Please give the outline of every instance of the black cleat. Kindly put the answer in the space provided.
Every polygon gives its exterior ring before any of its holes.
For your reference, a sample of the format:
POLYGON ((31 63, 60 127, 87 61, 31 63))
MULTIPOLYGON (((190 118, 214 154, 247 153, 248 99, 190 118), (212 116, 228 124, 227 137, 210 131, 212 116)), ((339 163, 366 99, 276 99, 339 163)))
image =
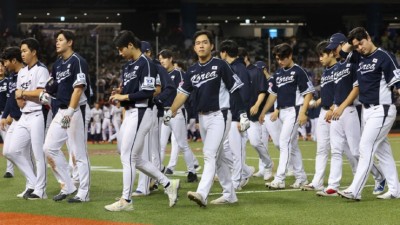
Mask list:
POLYGON ((27 189, 23 196, 23 198, 27 200, 30 195, 34 192, 34 189, 27 189))
POLYGON ((76 191, 73 192, 68 194, 66 194, 62 192, 61 192, 57 195, 53 197, 53 200, 56 201, 61 201, 65 199, 66 199, 66 197, 70 195, 75 193, 76 191))
POLYGON ((11 172, 6 172, 3 177, 6 178, 13 178, 13 174, 9 173, 11 172))
POLYGON ((173 173, 174 172, 170 169, 168 167, 165 171, 165 175, 172 175, 173 173))
POLYGON ((77 196, 74 197, 69 199, 68 198, 68 203, 80 203, 84 202, 82 199, 77 196))
POLYGON ((198 180, 197 174, 190 172, 189 172, 187 176, 187 182, 190 183, 197 182, 198 180))

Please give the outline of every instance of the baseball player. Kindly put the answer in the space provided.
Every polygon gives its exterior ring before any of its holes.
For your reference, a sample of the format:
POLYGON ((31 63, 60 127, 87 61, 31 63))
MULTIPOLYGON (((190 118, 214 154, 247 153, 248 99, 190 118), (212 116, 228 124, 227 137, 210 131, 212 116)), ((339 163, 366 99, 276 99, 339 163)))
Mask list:
MULTIPOLYGON (((279 141, 280 149, 280 154, 279 163, 276 175, 273 181, 265 184, 271 189, 284 189, 285 185, 286 171, 288 162, 292 159, 296 181, 291 187, 298 188, 308 183, 306 175, 303 166, 301 153, 298 148, 297 131, 298 126, 306 125, 307 119, 306 111, 307 112, 309 102, 311 99, 314 88, 305 70, 293 62, 292 57, 292 49, 288 44, 284 43, 274 47, 274 54, 281 68, 276 71, 269 84, 269 90, 270 94, 264 107, 260 115, 259 121, 263 123, 265 119, 265 114, 273 105, 276 100, 278 101, 279 118, 282 122, 282 128, 279 141)), ((277 119, 271 117, 271 121, 277 119)))
POLYGON ((165 190, 169 198, 169 206, 172 207, 176 204, 179 185, 179 180, 170 180, 156 167, 148 161, 142 158, 142 154, 146 136, 149 132, 152 125, 153 124, 145 121, 152 121, 152 115, 150 102, 152 98, 155 88, 156 72, 155 66, 147 57, 142 54, 140 40, 130 31, 121 31, 114 40, 114 42, 121 56, 125 59, 130 60, 122 67, 122 82, 121 89, 113 92, 109 101, 121 100, 121 105, 126 108, 125 117, 121 126, 120 134, 118 137, 118 143, 121 143, 121 162, 123 166, 123 191, 120 200, 112 204, 104 206, 107 211, 129 211, 133 210, 132 200, 131 199, 133 183, 136 175, 136 168, 155 179, 164 186, 165 190))
MULTIPOLYGON (((169 123, 161 125, 161 138, 160 136, 161 151, 165 152, 166 145, 171 132, 172 131, 176 143, 172 142, 173 145, 171 149, 171 157, 166 169, 166 174, 169 169, 172 173, 177 163, 177 157, 180 149, 183 153, 185 162, 186 162, 188 172, 187 179, 188 182, 193 182, 197 181, 196 171, 194 167, 195 157, 192 151, 189 146, 187 139, 187 127, 186 123, 187 117, 186 111, 184 107, 183 107, 178 110, 177 116, 171 119, 169 123)), ((174 68, 173 63, 173 58, 172 51, 165 49, 158 54, 159 61, 163 67, 167 70, 168 74, 174 82, 176 88, 178 88, 188 79, 185 73, 180 70, 174 68)), ((167 104, 163 104, 165 110, 169 108, 172 101, 167 104)), ((156 96, 156 101, 158 98, 156 96)))
POLYGON ((98 144, 101 138, 101 125, 102 125, 101 121, 103 118, 103 112, 101 108, 99 103, 95 103, 95 107, 91 109, 91 119, 92 117, 91 127, 92 143, 95 143, 96 141, 98 144))
POLYGON ((38 61, 39 53, 39 44, 37 40, 32 38, 22 40, 20 47, 22 60, 27 65, 18 71, 18 75, 17 84, 15 92, 15 97, 22 114, 18 122, 14 128, 9 148, 5 155, 9 159, 23 172, 27 180, 34 180, 34 185, 33 192, 28 191, 22 196, 26 199, 43 199, 47 198, 46 191, 46 162, 43 150, 43 145, 45 126, 45 121, 42 110, 42 106, 38 101, 38 96, 44 87, 49 76, 48 70, 42 63, 38 61), (31 147, 35 158, 36 168, 36 173, 32 170, 31 161, 24 155, 29 155, 31 147))
POLYGON ((89 201, 90 177, 90 164, 86 146, 84 122, 86 105, 88 95, 84 92, 88 85, 88 65, 85 59, 83 58, 73 50, 75 36, 71 31, 61 30, 55 34, 56 44, 56 52, 60 56, 53 65, 51 79, 46 86, 46 93, 42 98, 47 98, 47 95, 52 95, 56 98, 55 105, 57 111, 51 123, 45 140, 44 149, 49 163, 57 180, 62 182, 60 193, 52 198, 55 201, 62 201, 77 191, 76 195, 68 200, 69 203, 79 203, 89 201), (61 148, 68 138, 68 147, 75 158, 79 176, 79 185, 78 190, 75 186, 69 172, 69 167, 61 148))
MULTIPOLYGON (((3 62, 5 67, 8 71, 9 75, 7 79, 7 97, 6 104, 4 110, 2 114, 0 127, 2 131, 6 131, 3 148, 3 155, 7 155, 11 151, 10 146, 13 140, 12 138, 13 132, 22 114, 17 104, 15 97, 15 92, 17 84, 18 72, 24 67, 21 56, 21 51, 19 47, 9 47, 4 50, 2 56, 3 62)), ((25 171, 21 171, 25 177, 33 178, 26 181, 26 185, 25 190, 21 193, 16 196, 22 198, 26 194, 31 194, 34 190, 36 179, 34 179, 32 175, 27 173, 33 171, 33 163, 30 162, 25 165, 30 168, 25 171)), ((32 161, 30 152, 21 152, 25 154, 20 157, 25 157, 27 160, 32 161)), ((22 162, 27 162, 26 160, 22 160, 22 162)))
POLYGON ((112 133, 111 115, 111 108, 109 103, 107 102, 105 103, 104 104, 102 110, 103 114, 102 129, 102 137, 103 142, 105 142, 111 137, 112 133), (107 130, 108 132, 108 139, 107 136, 107 130))
POLYGON ((112 107, 111 111, 112 121, 113 127, 115 128, 115 132, 114 134, 110 136, 109 141, 111 144, 113 140, 117 138, 120 128, 120 127, 122 123, 122 113, 123 109, 121 106, 120 102, 117 102, 115 106, 113 104, 112 107))
MULTIPOLYGON (((2 115, 4 111, 6 104, 7 98, 8 92, 7 94, 8 80, 5 75, 6 73, 6 69, 4 65, 4 59, 0 59, 0 114, 2 115)), ((14 166, 11 161, 7 160, 6 159, 7 163, 6 171, 3 177, 6 178, 13 178, 14 176, 14 166)), ((0 134, 2 138, 4 144, 6 137, 6 129, 4 130, 0 129, 0 134)))
MULTIPOLYGON (((396 166, 387 136, 396 118, 396 109, 392 92, 395 85, 399 93, 400 91, 400 69, 395 57, 391 54, 384 50, 375 46, 366 30, 362 27, 358 27, 349 32, 348 38, 348 42, 354 49, 352 59, 358 63, 357 74, 357 78, 359 86, 359 100, 363 106, 362 120, 363 128, 359 146, 360 156, 356 172, 353 181, 349 187, 344 190, 338 192, 342 197, 355 200, 361 200, 361 193, 367 180, 368 174, 371 170, 373 166, 373 159, 376 154, 380 166, 386 179, 388 190, 386 193, 377 196, 378 199, 391 199, 400 197, 400 191, 398 175, 396 166)), ((348 45, 342 48, 345 50, 348 45)))
MULTIPOLYGON (((240 132, 237 128, 239 121, 239 115, 232 114, 232 119, 230 131, 224 143, 224 151, 233 156, 232 181, 235 189, 239 190, 246 185, 249 179, 255 171, 255 168, 245 165, 246 153, 247 132, 240 132)), ((250 112, 250 106, 253 102, 250 101, 251 95, 250 89, 256 87, 251 87, 251 83, 250 76, 246 68, 242 59, 238 57, 238 46, 235 41, 226 40, 220 43, 220 57, 229 63, 233 71, 239 77, 243 84, 239 91, 246 108, 248 115, 250 112)), ((262 145, 254 146, 253 136, 249 137, 255 148, 263 162, 272 168, 272 162, 266 148, 264 148, 261 139, 258 140, 262 145)), ((232 99, 230 99, 231 112, 237 112, 236 106, 232 99)), ((250 128, 246 131, 250 132, 250 128)))
POLYGON ((224 141, 230 129, 231 117, 229 101, 231 97, 237 105, 236 109, 240 109, 240 127, 241 131, 245 131, 249 125, 244 105, 238 90, 243 84, 225 61, 212 57, 211 52, 214 47, 214 40, 211 33, 205 30, 202 30, 195 33, 193 38, 194 44, 194 50, 198 57, 198 62, 191 66, 187 72, 190 79, 178 88, 178 93, 171 107, 164 116, 164 121, 169 121, 171 116, 175 116, 178 110, 184 103, 193 90, 195 93, 196 110, 199 115, 200 132, 203 140, 204 166, 203 173, 196 192, 189 191, 187 195, 190 200, 195 201, 199 206, 206 207, 208 196, 212 185, 216 171, 223 190, 223 195, 219 198, 210 202, 212 204, 227 204, 237 202, 237 197, 232 183, 230 169, 226 163, 227 157, 226 152, 222 149, 224 141))

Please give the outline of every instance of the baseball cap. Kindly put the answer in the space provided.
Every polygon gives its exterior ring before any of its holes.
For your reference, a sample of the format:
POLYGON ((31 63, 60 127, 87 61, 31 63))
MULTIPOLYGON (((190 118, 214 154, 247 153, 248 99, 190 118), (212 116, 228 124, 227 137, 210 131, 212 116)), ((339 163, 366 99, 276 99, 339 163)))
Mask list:
POLYGON ((342 42, 346 42, 348 41, 345 35, 341 33, 336 33, 334 34, 330 37, 328 47, 327 45, 326 49, 332 50, 337 48, 339 44, 344 43, 342 42))
POLYGON ((141 41, 141 50, 143 53, 149 51, 153 50, 151 48, 151 44, 149 42, 145 41, 141 41))
POLYGON ((262 69, 267 68, 267 64, 263 61, 256 61, 258 62, 254 62, 256 63, 254 64, 257 68, 262 69))

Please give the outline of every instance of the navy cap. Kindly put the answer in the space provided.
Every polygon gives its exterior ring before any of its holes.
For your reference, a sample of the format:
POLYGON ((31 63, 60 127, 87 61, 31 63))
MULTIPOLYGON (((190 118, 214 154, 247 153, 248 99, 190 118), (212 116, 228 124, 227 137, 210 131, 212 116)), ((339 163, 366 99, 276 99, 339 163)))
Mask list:
POLYGON ((143 53, 149 51, 151 51, 151 46, 149 42, 145 41, 141 41, 141 50, 143 53))
POLYGON ((339 45, 340 44, 348 41, 348 40, 344 34, 340 33, 335 33, 330 37, 328 47, 327 45, 326 49, 332 50, 336 49, 339 45))
POLYGON ((257 68, 262 69, 267 68, 267 64, 263 61, 256 61, 258 62, 254 62, 256 63, 254 64, 257 68))

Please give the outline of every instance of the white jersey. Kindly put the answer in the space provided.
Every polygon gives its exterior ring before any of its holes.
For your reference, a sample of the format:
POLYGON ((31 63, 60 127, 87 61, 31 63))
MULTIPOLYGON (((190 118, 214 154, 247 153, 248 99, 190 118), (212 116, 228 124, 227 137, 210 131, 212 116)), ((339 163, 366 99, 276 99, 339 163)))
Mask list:
POLYGON ((110 111, 110 107, 103 106, 103 117, 106 119, 110 119, 111 114, 110 113, 111 109, 110 111))
POLYGON ((93 108, 92 110, 91 108, 91 117, 92 117, 94 122, 100 122, 103 117, 103 111, 100 109, 93 108))
MULTIPOLYGON (((20 70, 18 74, 17 85, 17 89, 23 90, 26 91, 30 91, 35 90, 39 88, 44 88, 49 77, 49 72, 45 65, 40 62, 37 62, 33 67, 29 69, 28 66, 26 66, 20 70)), ((21 111, 26 113, 40 110, 42 109, 42 105, 40 104, 38 98, 37 101, 26 101, 26 105, 25 106, 21 111)))
POLYGON ((113 119, 114 121, 121 120, 122 120, 122 107, 120 107, 112 106, 111 113, 112 117, 113 115, 113 119))

